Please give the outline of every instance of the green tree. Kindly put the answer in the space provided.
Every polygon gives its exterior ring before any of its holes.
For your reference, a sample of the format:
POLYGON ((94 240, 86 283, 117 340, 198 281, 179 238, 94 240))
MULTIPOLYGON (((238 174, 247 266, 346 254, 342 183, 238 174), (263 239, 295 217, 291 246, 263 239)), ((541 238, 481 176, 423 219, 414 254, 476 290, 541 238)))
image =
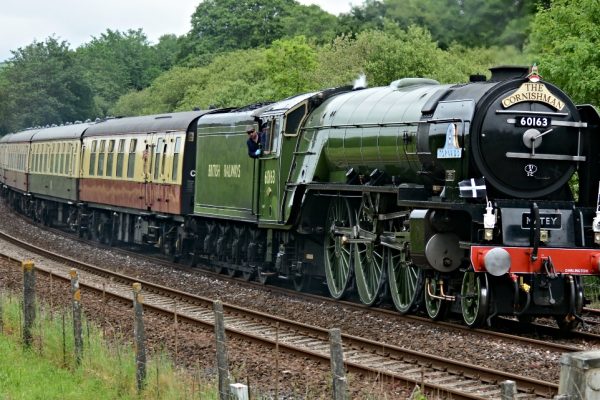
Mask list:
POLYGON ((335 37, 337 30, 337 18, 318 7, 301 5, 294 0, 207 0, 200 3, 192 16, 192 28, 182 41, 180 62, 195 66, 208 65, 217 54, 224 53, 229 51, 263 47, 267 47, 275 40, 303 35, 316 43, 326 43, 335 37))
POLYGON ((493 45, 512 45, 521 49, 527 36, 530 22, 538 7, 546 6, 548 0, 389 0, 367 0, 363 5, 354 7, 349 14, 341 16, 340 26, 342 32, 355 34, 363 30, 382 29, 385 20, 392 20, 405 30, 412 25, 418 25, 430 31, 434 40, 438 42, 442 48, 447 48, 455 42, 471 47, 485 47, 493 45))
POLYGON ((187 49, 193 51, 197 56, 225 52, 237 49, 246 49, 266 46, 283 35, 284 29, 281 18, 293 4, 295 0, 207 0, 200 3, 192 16, 192 28, 187 37, 189 42, 187 49))
POLYGON ((284 39, 273 42, 272 46, 265 52, 268 76, 271 83, 271 88, 274 98, 284 98, 296 94, 309 91, 315 89, 314 84, 310 78, 313 72, 316 68, 316 52, 307 42, 305 36, 299 36, 292 39, 284 39))
POLYGON ((133 90, 140 90, 148 86, 165 68, 170 68, 172 61, 172 55, 168 55, 169 47, 173 47, 172 38, 167 37, 160 42, 156 50, 151 47, 146 36, 141 29, 124 32, 109 30, 97 37, 93 37, 91 41, 77 49, 77 53, 86 69, 86 77, 92 86, 97 104, 104 115, 110 107, 121 95, 133 90), (162 59, 156 54, 162 51, 162 59))
POLYGON ((206 70, 201 68, 195 68, 175 67, 164 73, 154 80, 149 87, 141 91, 132 91, 120 97, 114 106, 110 109, 112 115, 129 116, 161 113, 177 111, 181 106, 181 103, 185 97, 187 92, 193 88, 199 87, 203 88, 206 84, 206 70))
POLYGON ((337 35, 339 22, 337 17, 324 11, 319 7, 315 5, 308 6, 300 5, 294 5, 291 9, 288 14, 281 17, 282 24, 284 28, 282 37, 291 38, 298 36, 304 36, 311 42, 319 44, 330 43, 337 35))
POLYGON ((175 34, 167 34, 160 37, 158 43, 153 47, 153 51, 155 54, 155 65, 162 71, 167 71, 176 64, 177 57, 180 52, 180 40, 175 34))
POLYGON ((205 67, 188 68, 184 67, 176 67, 158 77, 148 88, 141 91, 133 91, 120 98, 111 111, 116 115, 136 115, 188 110, 196 108, 206 109, 212 107, 230 107, 241 106, 274 98, 273 86, 268 82, 267 66, 264 49, 250 49, 235 51, 220 55, 205 67))
POLYGON ((83 69, 67 42, 59 40, 50 36, 45 42, 35 42, 23 48, 13 51, 13 55, 2 72, 2 78, 0 82, 0 90, 4 92, 2 102, 6 120, 4 129, 13 131, 36 125, 57 124, 89 118, 95 116, 95 108, 91 89, 85 78, 83 69))
POLYGON ((565 90, 578 102, 586 102, 598 105, 600 101, 600 54, 598 50, 600 43, 600 4, 597 0, 553 0, 550 8, 540 11, 534 20, 528 48, 539 65, 541 76, 559 85, 565 90))
POLYGON ((368 86, 387 85, 394 80, 405 77, 433 77, 441 68, 441 63, 443 52, 432 39, 430 34, 424 29, 414 26, 405 31, 395 28, 388 28, 384 31, 367 31, 359 33, 355 39, 348 35, 337 38, 332 45, 324 47, 318 54, 319 65, 316 71, 315 78, 320 87, 347 85, 357 78, 362 73, 366 74, 368 86))

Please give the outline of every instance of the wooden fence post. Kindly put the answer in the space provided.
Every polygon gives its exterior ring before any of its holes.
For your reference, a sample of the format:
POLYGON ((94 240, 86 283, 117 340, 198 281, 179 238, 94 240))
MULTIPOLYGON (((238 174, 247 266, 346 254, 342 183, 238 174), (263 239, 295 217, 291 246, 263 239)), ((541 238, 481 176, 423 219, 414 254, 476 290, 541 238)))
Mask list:
POLYGON ((23 276, 23 313, 24 317, 23 326, 23 342, 26 347, 30 347, 32 343, 32 329, 35 318, 35 273, 34 262, 30 260, 26 260, 22 262, 23 276))
POLYGON ((72 310, 73 318, 73 326, 75 359, 76 365, 80 366, 82 361, 83 349, 82 326, 81 303, 81 293, 79 285, 78 275, 76 269, 71 269, 69 274, 71 279, 72 310))
POLYGON ((347 380, 345 374, 343 355, 343 350, 341 338, 341 333, 340 329, 334 328, 329 331, 330 339, 330 349, 331 367, 333 378, 333 400, 348 400, 348 395, 347 380))
POLYGON ((213 304, 215 323, 216 348, 217 356, 218 377, 219 385, 219 400, 225 400, 229 399, 230 387, 228 365, 228 360, 223 311, 223 307, 221 301, 216 300, 213 304))
POLYGON ((136 378, 138 393, 142 391, 145 385, 146 371, 146 358, 145 337, 145 333, 143 317, 143 297, 141 293, 141 284, 136 282, 133 286, 134 324, 134 335, 136 354, 136 378))

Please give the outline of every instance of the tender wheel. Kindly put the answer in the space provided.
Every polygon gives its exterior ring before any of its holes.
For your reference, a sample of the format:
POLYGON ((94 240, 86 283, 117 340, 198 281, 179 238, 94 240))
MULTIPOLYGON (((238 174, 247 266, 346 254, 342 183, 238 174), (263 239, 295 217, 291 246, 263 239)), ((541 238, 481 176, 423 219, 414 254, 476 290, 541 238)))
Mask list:
POLYGON ((251 281, 253 278, 254 280, 255 273, 253 270, 244 270, 241 272, 241 276, 244 281, 251 281))
POLYGON ((447 307, 447 302, 439 298, 433 296, 440 296, 441 292, 441 285, 439 280, 434 278, 428 277, 425 282, 424 295, 425 305, 428 316, 433 320, 439 320, 443 318, 445 314, 447 307))
POLYGON ((359 297, 362 303, 369 306, 375 304, 380 297, 385 282, 384 263, 384 251, 383 246, 379 243, 377 215, 380 213, 379 195, 364 194, 358 215, 358 226, 361 232, 364 231, 366 236, 371 236, 371 241, 367 243, 358 243, 354 246, 355 252, 354 265, 354 269, 359 297))
POLYGON ((236 268, 232 267, 228 267, 226 271, 226 272, 229 277, 234 277, 238 274, 238 270, 236 268))
POLYGON ((226 268, 219 263, 219 261, 216 261, 215 264, 213 264, 212 268, 214 272, 218 274, 222 274, 226 272, 227 268, 226 268))
POLYGON ((421 269, 413 265, 408 258, 407 250, 400 250, 385 248, 385 259, 389 283, 390 293, 395 307, 401 314, 405 314, 415 310, 417 306, 417 302, 422 291, 423 279, 423 274, 421 269))
POLYGON ((301 292, 308 291, 310 287, 312 281, 311 277, 307 274, 301 273, 303 274, 298 274, 294 275, 292 282, 293 282, 294 289, 299 292, 301 292))
POLYGON ((468 271, 464 273, 461 289, 461 306, 463 318, 466 325, 472 328, 478 327, 484 323, 488 315, 489 297, 487 278, 485 274, 477 273, 473 271, 468 271))
POLYGON ((260 267, 259 266, 258 273, 258 281, 263 285, 269 284, 272 278, 273 274, 266 270, 260 267))
POLYGON ((354 220, 351 207, 347 199, 341 198, 336 198, 331 201, 327 214, 326 225, 327 231, 324 244, 325 250, 325 270, 327 283, 330 294, 333 298, 338 299, 342 298, 346 293, 351 277, 353 257, 353 246, 348 241, 348 237, 342 234, 336 233, 336 228, 347 228, 349 231, 354 224, 354 220))

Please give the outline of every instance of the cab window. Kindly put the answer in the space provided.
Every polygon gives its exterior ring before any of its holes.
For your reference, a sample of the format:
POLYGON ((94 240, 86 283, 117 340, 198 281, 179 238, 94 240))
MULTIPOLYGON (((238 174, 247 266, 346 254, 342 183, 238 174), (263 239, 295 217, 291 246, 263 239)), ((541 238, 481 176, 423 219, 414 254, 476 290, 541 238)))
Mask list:
POLYGON ((289 136, 293 136, 298 134, 298 130, 301 123, 306 113, 306 103, 303 103, 302 105, 288 113, 286 117, 285 128, 284 134, 289 136))

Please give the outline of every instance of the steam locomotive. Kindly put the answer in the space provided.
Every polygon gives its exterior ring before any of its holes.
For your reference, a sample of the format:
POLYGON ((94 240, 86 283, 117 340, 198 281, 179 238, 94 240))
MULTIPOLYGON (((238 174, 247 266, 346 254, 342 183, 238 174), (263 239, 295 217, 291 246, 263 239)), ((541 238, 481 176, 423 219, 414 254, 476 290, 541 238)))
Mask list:
POLYGON ((4 195, 12 205, 40 222, 67 226, 85 236, 108 243, 123 242, 151 246, 174 259, 207 264, 217 271, 263 282, 288 281, 298 290, 316 290, 325 285, 333 298, 355 296, 367 306, 390 300, 401 314, 424 310, 431 319, 441 319, 449 312, 461 313, 467 326, 476 327, 499 315, 510 315, 526 321, 537 316, 554 316, 561 327, 569 329, 576 325, 585 302, 581 276, 600 274, 600 217, 596 183, 600 181, 599 113, 590 105, 576 106, 562 90, 541 78, 536 68, 500 67, 491 69, 491 79, 474 75, 468 83, 443 85, 431 79, 405 78, 377 88, 338 88, 303 94, 269 104, 259 104, 239 109, 221 109, 114 119, 19 132, 0 138, 0 177, 4 195), (263 131, 262 154, 257 158, 247 157, 246 144, 248 126, 263 131))

